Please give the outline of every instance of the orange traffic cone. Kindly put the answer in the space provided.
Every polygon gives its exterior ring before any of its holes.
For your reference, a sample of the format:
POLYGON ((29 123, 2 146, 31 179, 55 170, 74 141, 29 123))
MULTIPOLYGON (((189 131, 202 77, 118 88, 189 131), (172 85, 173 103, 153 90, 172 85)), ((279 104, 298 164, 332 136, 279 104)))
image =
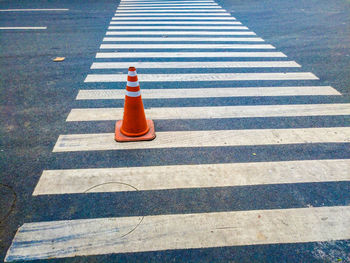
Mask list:
POLYGON ((152 140, 156 137, 155 133, 154 124, 152 120, 146 120, 143 104, 141 96, 139 84, 135 67, 129 67, 127 82, 125 99, 123 120, 117 121, 115 128, 115 140, 119 142, 142 141, 148 140, 152 140))

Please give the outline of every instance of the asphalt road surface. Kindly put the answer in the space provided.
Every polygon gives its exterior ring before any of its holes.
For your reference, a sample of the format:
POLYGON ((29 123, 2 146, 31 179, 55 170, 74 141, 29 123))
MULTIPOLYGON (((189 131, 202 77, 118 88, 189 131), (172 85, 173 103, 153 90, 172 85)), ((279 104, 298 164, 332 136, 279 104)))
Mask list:
POLYGON ((77 1, 14 1, 2 0, 0 4, 0 72, 1 76, 0 177, 0 260, 43 262, 350 262, 350 2, 346 0, 302 0, 290 1, 268 0, 169 0, 77 1), (146 115, 154 120, 157 138, 150 142, 118 143, 113 140, 115 122, 122 118, 127 71, 129 65, 137 68, 146 115), (54 62, 55 57, 65 57, 62 62, 54 62))

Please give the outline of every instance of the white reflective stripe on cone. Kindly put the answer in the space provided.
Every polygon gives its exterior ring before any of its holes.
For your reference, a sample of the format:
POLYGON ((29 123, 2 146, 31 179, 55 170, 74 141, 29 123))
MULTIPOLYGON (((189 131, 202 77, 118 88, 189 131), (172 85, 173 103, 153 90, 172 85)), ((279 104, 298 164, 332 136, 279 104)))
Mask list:
POLYGON ((126 90, 126 96, 131 97, 137 97, 141 96, 141 92, 139 91, 135 92, 129 91, 126 90))
POLYGON ((128 76, 137 76, 136 70, 134 71, 128 71, 128 76))
POLYGON ((132 81, 127 81, 127 86, 132 87, 138 87, 139 86, 139 82, 138 81, 130 82, 132 81))

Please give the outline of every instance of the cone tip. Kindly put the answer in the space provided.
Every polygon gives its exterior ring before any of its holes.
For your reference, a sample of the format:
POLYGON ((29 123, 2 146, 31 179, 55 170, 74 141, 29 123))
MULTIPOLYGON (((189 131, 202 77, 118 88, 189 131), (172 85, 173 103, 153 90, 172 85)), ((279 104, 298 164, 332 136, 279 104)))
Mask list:
POLYGON ((132 71, 136 71, 136 68, 134 67, 129 67, 129 69, 127 70, 132 71))

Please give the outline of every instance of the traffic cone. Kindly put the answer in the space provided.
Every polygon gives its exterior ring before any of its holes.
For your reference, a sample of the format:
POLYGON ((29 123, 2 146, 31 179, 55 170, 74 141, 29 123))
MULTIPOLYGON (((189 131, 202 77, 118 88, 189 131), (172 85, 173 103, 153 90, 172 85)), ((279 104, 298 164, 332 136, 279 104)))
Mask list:
POLYGON ((115 140, 119 142, 141 141, 152 140, 156 137, 155 133, 154 124, 152 120, 146 120, 143 104, 141 96, 139 84, 135 67, 129 67, 127 82, 125 99, 124 108, 123 120, 117 121, 115 128, 115 140))

